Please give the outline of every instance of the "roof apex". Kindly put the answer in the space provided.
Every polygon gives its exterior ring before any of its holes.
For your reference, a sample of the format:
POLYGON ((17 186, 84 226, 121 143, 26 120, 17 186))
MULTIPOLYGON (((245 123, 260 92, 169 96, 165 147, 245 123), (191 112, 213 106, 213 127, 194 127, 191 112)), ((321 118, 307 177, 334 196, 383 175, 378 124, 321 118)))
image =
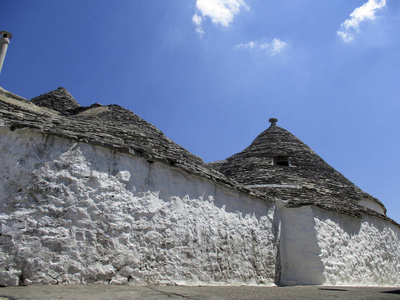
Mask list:
POLYGON ((68 91, 68 90, 62 87, 57 88, 57 89, 31 99, 31 102, 38 106, 47 108, 55 110, 63 114, 67 113, 72 110, 76 109, 80 107, 80 105, 68 91))
POLYGON ((271 124, 271 126, 275 126, 278 121, 278 119, 276 118, 270 118, 269 121, 271 124))

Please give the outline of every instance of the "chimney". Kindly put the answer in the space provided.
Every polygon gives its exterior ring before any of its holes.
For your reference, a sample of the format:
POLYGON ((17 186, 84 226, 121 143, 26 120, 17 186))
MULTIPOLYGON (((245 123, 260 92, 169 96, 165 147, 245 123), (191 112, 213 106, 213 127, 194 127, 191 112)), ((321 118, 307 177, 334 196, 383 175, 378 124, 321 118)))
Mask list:
POLYGON ((276 124, 278 120, 277 118, 270 118, 269 121, 271 124, 270 126, 273 127, 271 126, 276 126, 276 124))
POLYGON ((4 59, 6 54, 7 48, 10 42, 9 40, 12 38, 12 34, 6 31, 1 31, 0 34, 1 35, 0 42, 0 74, 3 65, 4 59))

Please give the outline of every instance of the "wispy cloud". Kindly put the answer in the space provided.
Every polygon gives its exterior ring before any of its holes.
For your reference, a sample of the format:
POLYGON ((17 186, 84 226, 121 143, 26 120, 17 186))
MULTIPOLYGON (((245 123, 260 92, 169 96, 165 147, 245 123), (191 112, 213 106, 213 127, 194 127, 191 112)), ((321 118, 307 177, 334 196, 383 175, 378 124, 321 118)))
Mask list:
POLYGON ((262 47, 264 47, 266 49, 270 49, 271 53, 274 54, 280 53, 282 51, 286 48, 288 44, 287 43, 275 38, 271 43, 263 44, 262 47))
POLYGON ((264 51, 270 54, 271 55, 275 55, 283 51, 288 45, 287 43, 277 38, 276 38, 271 41, 272 42, 267 42, 251 41, 247 43, 245 43, 237 44, 234 48, 234 49, 239 50, 249 50, 253 49, 255 50, 264 51))
POLYGON ((196 26, 196 30, 201 36, 205 33, 202 27, 202 22, 207 18, 211 19, 211 23, 226 27, 230 26, 235 16, 239 13, 242 8, 248 9, 248 7, 244 0, 196 0, 196 12, 191 19, 196 26))
POLYGON ((251 42, 238 44, 235 47, 235 49, 252 49, 256 46, 256 42, 252 41, 251 42))
POLYGON ((386 0, 369 0, 361 6, 357 8, 350 14, 350 18, 346 20, 341 25, 341 30, 337 31, 337 34, 342 37, 344 42, 349 43, 353 41, 356 34, 360 32, 360 25, 362 22, 374 20, 376 17, 376 13, 381 10, 386 6, 386 0))
POLYGON ((202 28, 202 17, 200 15, 196 14, 194 16, 193 14, 192 20, 193 22, 196 26, 196 31, 201 37, 204 33, 204 30, 202 28))

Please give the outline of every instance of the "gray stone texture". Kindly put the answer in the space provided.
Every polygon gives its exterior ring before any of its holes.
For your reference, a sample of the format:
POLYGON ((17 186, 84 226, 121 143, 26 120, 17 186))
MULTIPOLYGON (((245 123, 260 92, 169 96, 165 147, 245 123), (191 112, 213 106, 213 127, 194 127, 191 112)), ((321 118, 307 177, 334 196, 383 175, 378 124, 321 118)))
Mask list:
MULTIPOLYGON (((201 158, 194 155, 168 138, 157 128, 134 113, 118 105, 103 105, 96 103, 88 107, 81 107, 78 103, 65 88, 60 88, 40 96, 36 97, 29 101, 0 88, 0 121, 14 130, 25 127, 38 129, 45 134, 55 135, 109 148, 121 152, 145 158, 150 162, 158 161, 175 168, 180 168, 192 174, 203 176, 220 184, 247 194, 249 193, 255 196, 257 192, 253 192, 204 163, 201 158)), ((260 193, 258 197, 264 199, 268 198, 260 193)))
POLYGON ((178 168, 195 175, 201 176, 225 186, 268 201, 279 199, 287 201, 286 207, 295 207, 309 205, 358 217, 365 213, 388 220, 397 225, 397 223, 386 216, 368 208, 358 205, 358 202, 364 198, 373 201, 386 210, 379 200, 364 192, 328 164, 295 136, 281 127, 273 125, 259 135, 249 147, 225 160, 207 164, 199 158, 169 139, 158 129, 132 112, 118 105, 108 105, 94 104, 88 107, 81 107, 65 88, 58 89, 35 98, 29 101, 0 88, 0 122, 14 130, 25 127, 34 128, 45 134, 55 135, 109 148, 121 152, 145 158, 150 162, 158 161, 174 168, 178 168), (289 158, 290 166, 274 165, 275 157, 289 158), (265 187, 250 187, 255 185, 262 185, 265 187))
POLYGON ((69 113, 73 114, 78 107, 79 109, 80 105, 65 88, 59 87, 58 89, 32 99, 31 102, 40 107, 45 107, 50 109, 55 110, 63 114, 69 114, 69 113))
POLYGON ((344 213, 352 216, 359 217, 364 213, 386 217, 370 209, 358 205, 359 201, 364 198, 373 201, 386 210, 379 200, 364 192, 328 164, 303 142, 286 130, 276 125, 272 125, 258 136, 248 147, 241 152, 233 155, 225 160, 208 164, 228 177, 242 184, 276 199, 287 201, 286 207, 297 207, 305 205, 311 205, 332 211, 344 213), (280 159, 287 158, 289 162, 289 166, 273 164, 276 158, 280 159))

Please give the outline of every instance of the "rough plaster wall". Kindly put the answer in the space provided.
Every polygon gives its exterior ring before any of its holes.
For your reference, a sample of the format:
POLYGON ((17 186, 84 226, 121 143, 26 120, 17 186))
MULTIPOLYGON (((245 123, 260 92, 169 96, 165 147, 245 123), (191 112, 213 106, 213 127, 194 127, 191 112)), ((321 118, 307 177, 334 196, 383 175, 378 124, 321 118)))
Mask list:
POLYGON ((286 208, 283 201, 278 201, 277 205, 278 215, 281 222, 280 245, 281 278, 280 283, 284 285, 311 284, 322 284, 323 279, 322 277, 323 265, 319 256, 320 249, 316 239, 316 234, 314 226, 312 207, 308 206, 297 208, 286 208))
POLYGON ((5 128, 0 128, 0 183, 0 285, 101 282, 118 284, 129 283, 183 283, 187 284, 210 283, 273 283, 275 274, 275 238, 272 232, 272 216, 274 207, 270 204, 229 191, 205 180, 156 163, 150 164, 141 159, 116 153, 104 148, 81 144, 64 139, 42 135, 32 130, 19 130, 12 132, 5 128))
POLYGON ((280 283, 285 285, 306 284, 351 285, 367 285, 400 286, 400 228, 385 220, 370 216, 365 216, 361 219, 308 206, 297 208, 287 208, 283 206, 283 202, 278 201, 277 206, 278 215, 281 222, 280 245, 281 279, 280 283))
POLYGON ((369 285, 400 286, 400 229, 389 222, 372 216, 364 216, 361 220, 330 212, 313 209, 315 215, 314 219, 318 242, 321 249, 321 259, 324 265, 324 270, 323 275, 325 284, 348 285, 369 285))

